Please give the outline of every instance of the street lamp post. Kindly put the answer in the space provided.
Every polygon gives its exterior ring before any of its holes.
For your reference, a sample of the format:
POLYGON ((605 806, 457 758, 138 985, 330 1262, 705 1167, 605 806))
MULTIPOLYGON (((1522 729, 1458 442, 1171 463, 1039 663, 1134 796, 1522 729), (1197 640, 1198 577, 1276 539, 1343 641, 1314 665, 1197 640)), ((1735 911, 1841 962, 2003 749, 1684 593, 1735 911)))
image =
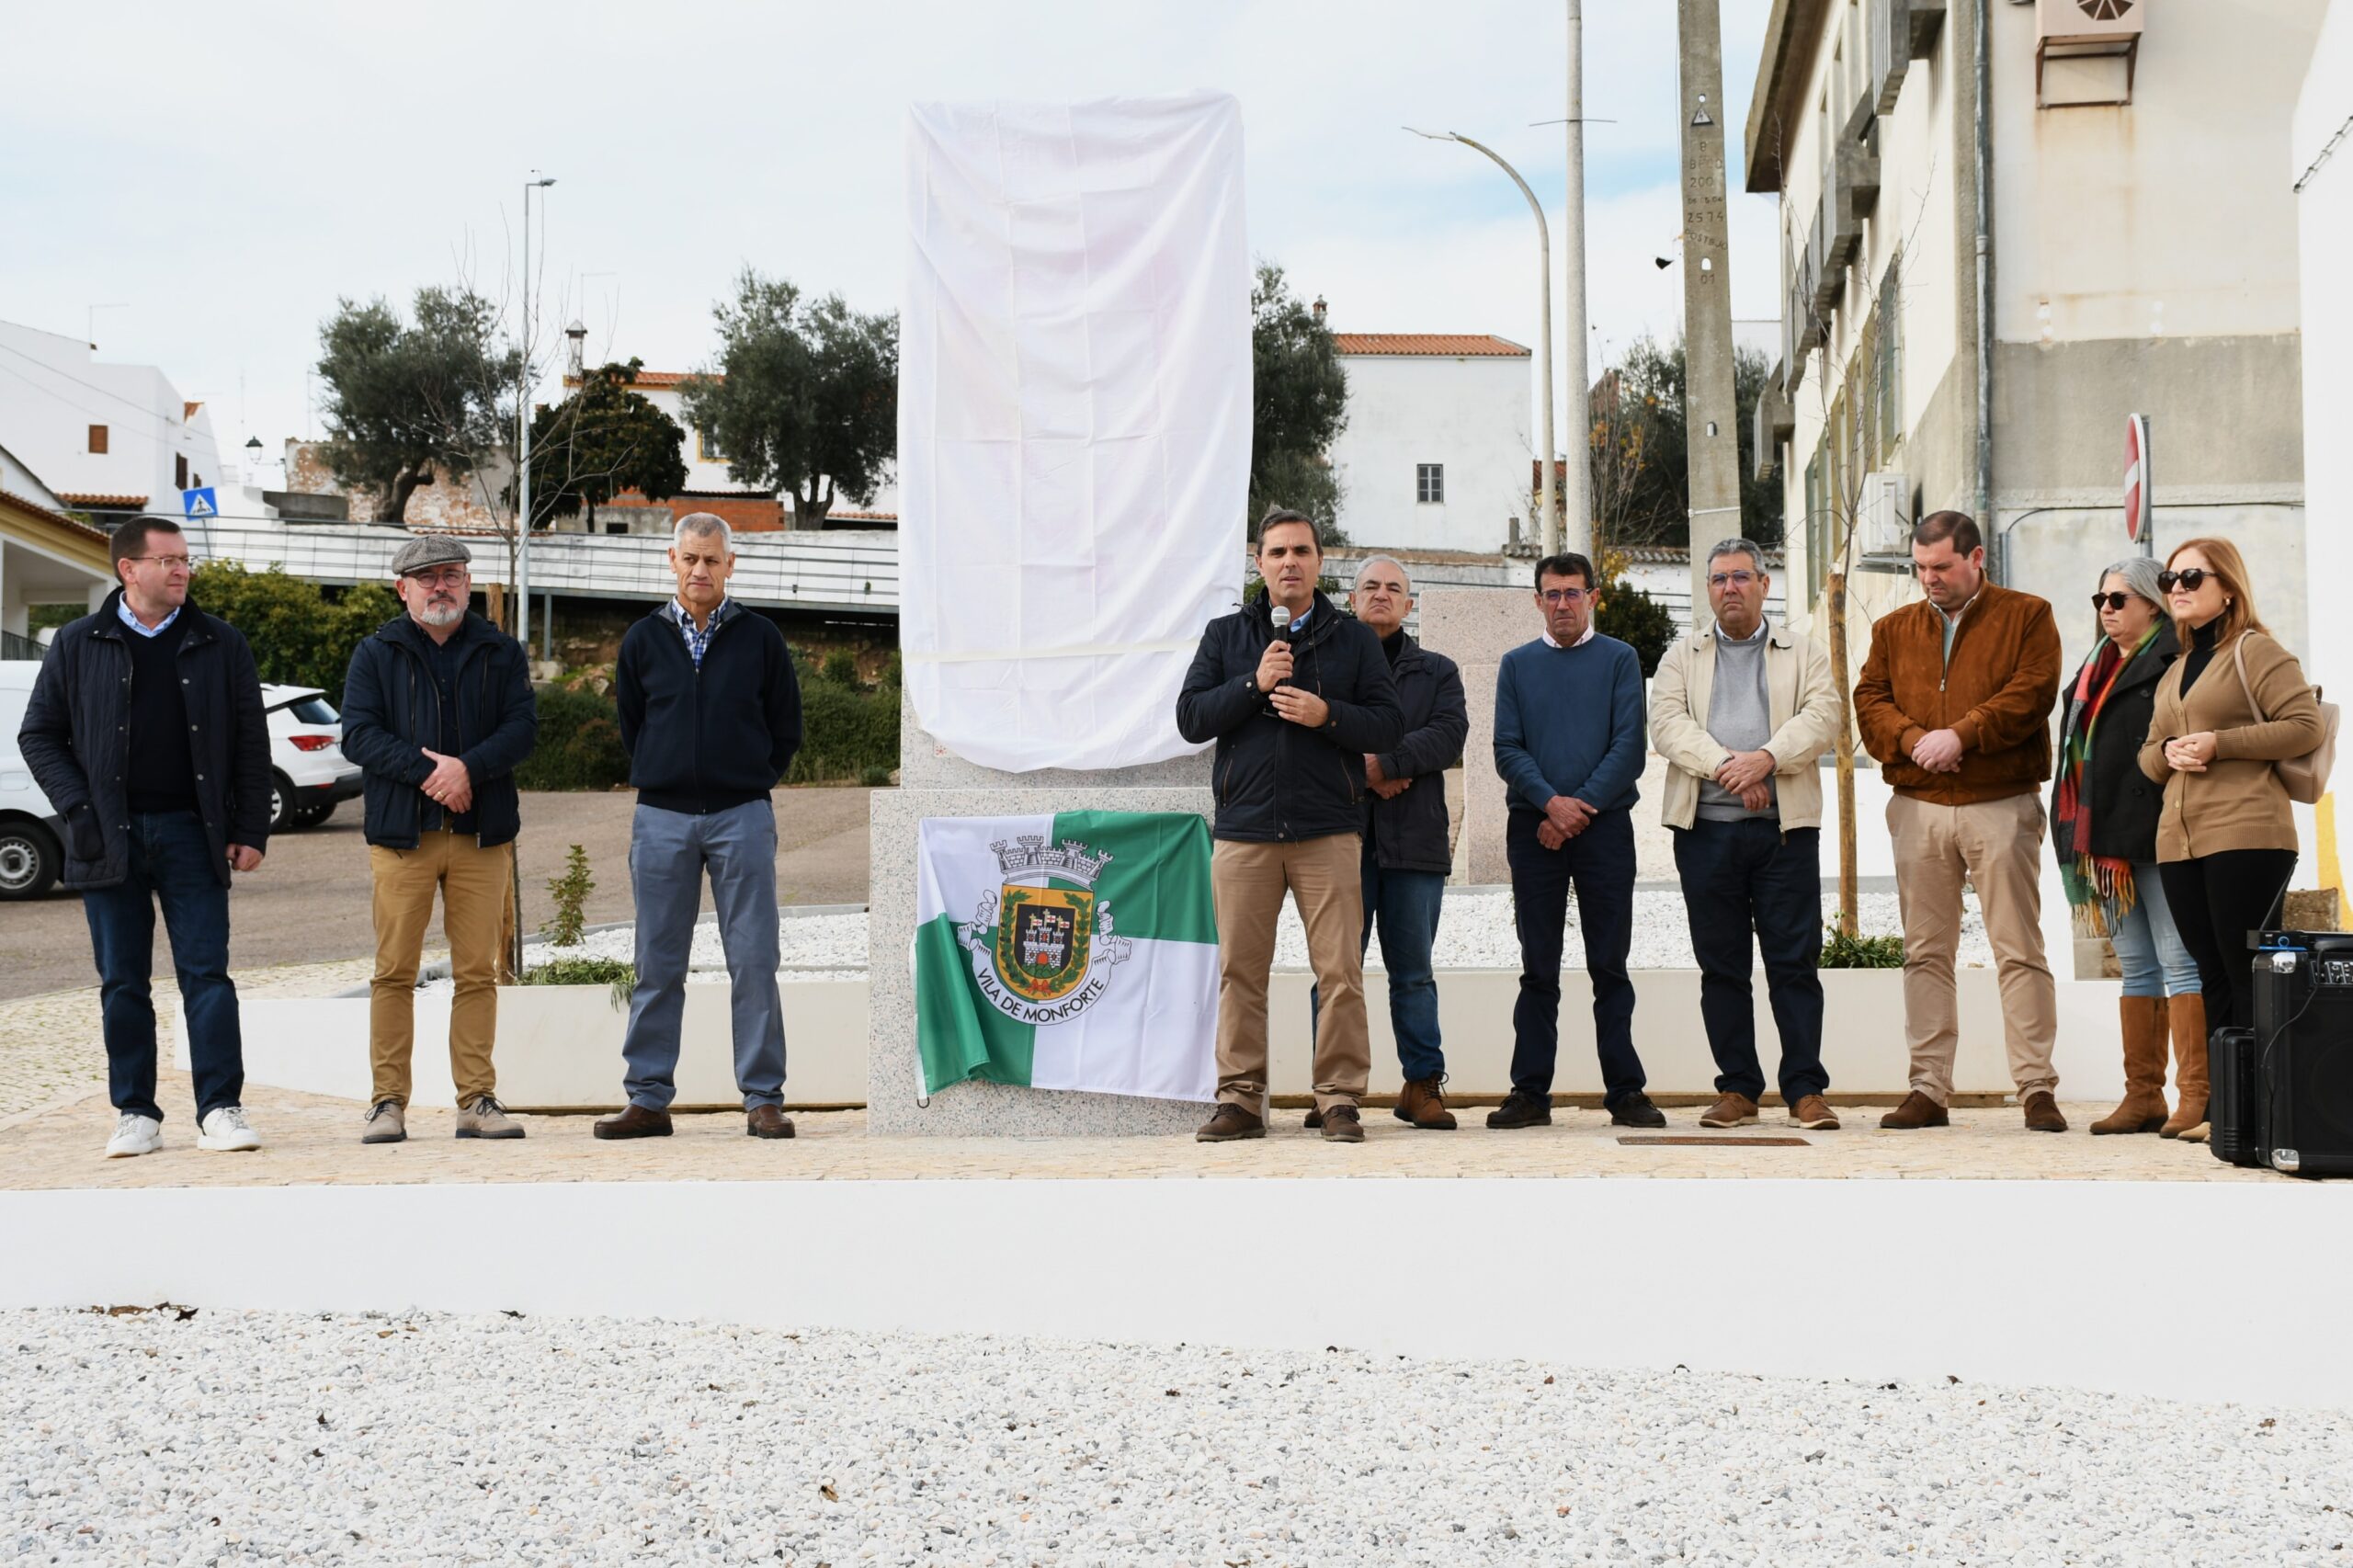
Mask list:
POLYGON ((528 657, 529 649, 529 544, 530 533, 530 488, 529 450, 532 328, 530 310, 530 197, 535 188, 541 191, 556 183, 553 176, 540 176, 535 168, 523 187, 523 248, 520 369, 517 417, 517 540, 514 589, 517 600, 515 632, 528 657))
POLYGON ((1531 188, 1510 164, 1484 144, 1456 132, 1436 133, 1405 127, 1412 133, 1430 139, 1454 141, 1485 155, 1502 168, 1520 189, 1534 214, 1539 227, 1540 331, 1539 365, 1541 391, 1542 458, 1540 484, 1541 552, 1548 556, 1560 551, 1560 524, 1555 504, 1556 455, 1553 397, 1552 301, 1549 228, 1541 206, 1531 188))

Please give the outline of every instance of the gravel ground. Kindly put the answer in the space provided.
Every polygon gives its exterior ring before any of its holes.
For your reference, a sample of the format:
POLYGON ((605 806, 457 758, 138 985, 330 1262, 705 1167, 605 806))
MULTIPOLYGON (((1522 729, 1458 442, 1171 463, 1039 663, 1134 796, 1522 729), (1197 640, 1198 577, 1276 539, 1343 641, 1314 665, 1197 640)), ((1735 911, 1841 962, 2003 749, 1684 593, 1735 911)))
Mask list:
MULTIPOLYGON (((1518 969, 1519 960, 1510 896, 1503 892, 1457 891, 1447 893, 1434 956, 1438 968, 1518 969)), ((867 916, 852 915, 787 917, 780 921, 782 970, 797 978, 861 978, 867 960, 867 916)), ((1635 927, 1630 966, 1637 969, 1695 968, 1689 942, 1687 906, 1677 891, 1644 891, 1635 894, 1635 927)), ((633 933, 619 929, 589 935, 577 948, 528 949, 527 967, 562 957, 631 958, 633 933)), ((1972 892, 1966 901, 1958 961, 1964 967, 1990 966, 1993 958, 1972 892)), ((1277 968, 1307 969, 1305 936, 1294 908, 1287 903, 1278 926, 1277 968)), ((722 954, 715 925, 698 927, 690 961, 695 980, 724 980, 722 954)), ((1860 926, 1868 934, 1901 930, 1895 893, 1865 893, 1860 896, 1860 926)), ((1568 954, 1572 963, 1583 962, 1573 901, 1568 954)), ((1377 936, 1366 960, 1369 968, 1382 968, 1377 936)), ((1835 899, 1824 899, 1825 919, 1836 915, 1835 899)))
POLYGON ((164 1309, 131 1315, 25 1311, 0 1322, 0 1552, 15 1562, 1021 1563, 2341 1563, 2353 1535, 2353 1421, 2342 1415, 1967 1386, 1865 1385, 1714 1375, 1596 1373, 1519 1362, 1416 1362, 1344 1352, 1308 1355, 545 1319, 242 1314, 164 1309))

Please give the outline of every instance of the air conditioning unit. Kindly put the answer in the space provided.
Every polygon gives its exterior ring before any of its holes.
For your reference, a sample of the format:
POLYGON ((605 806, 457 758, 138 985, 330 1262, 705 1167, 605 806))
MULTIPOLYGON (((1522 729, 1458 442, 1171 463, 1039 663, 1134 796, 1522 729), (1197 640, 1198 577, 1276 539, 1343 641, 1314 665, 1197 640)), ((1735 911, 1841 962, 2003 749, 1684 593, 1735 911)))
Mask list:
POLYGON ((2138 51, 2150 0, 2036 0, 2036 106, 2131 103, 2138 51), (2056 73, 2047 70, 2054 62, 2061 62, 2056 73))
POLYGON ((1912 487, 1907 473, 1883 470, 1865 476, 1856 512, 1855 544, 1858 555, 1868 560, 1899 560, 1909 569, 1912 518, 1912 487))

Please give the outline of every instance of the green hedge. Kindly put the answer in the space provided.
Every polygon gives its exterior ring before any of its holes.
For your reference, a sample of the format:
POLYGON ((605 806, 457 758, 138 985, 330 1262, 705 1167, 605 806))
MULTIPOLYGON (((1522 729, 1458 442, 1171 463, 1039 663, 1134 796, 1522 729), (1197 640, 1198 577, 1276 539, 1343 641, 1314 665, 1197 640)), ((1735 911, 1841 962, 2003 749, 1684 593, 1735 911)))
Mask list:
MULTIPOLYGON (((871 689, 836 676, 837 671, 801 675, 803 741, 786 778, 791 783, 865 780, 898 767, 899 687, 890 681, 871 689)), ((627 784, 629 758, 621 744, 615 699, 585 688, 544 687, 538 689, 539 740, 532 756, 516 772, 519 788, 531 790, 601 790, 627 784)))
POLYGON ((266 682, 323 688, 339 708, 352 650, 400 610, 399 602, 388 587, 374 583, 354 586, 330 600, 314 583, 290 576, 276 564, 256 574, 233 562, 210 562, 192 573, 190 598, 207 611, 227 621, 245 636, 253 650, 260 676, 266 682))

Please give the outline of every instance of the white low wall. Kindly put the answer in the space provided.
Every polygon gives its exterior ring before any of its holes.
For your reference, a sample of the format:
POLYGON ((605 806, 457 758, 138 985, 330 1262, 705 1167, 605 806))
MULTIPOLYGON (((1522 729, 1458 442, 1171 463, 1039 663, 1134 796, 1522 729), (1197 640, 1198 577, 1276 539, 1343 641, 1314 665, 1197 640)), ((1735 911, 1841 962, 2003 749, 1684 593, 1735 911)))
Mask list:
POLYGON ((2052 1385, 2246 1405, 2353 1408, 2353 1358, 2340 1354, 2330 1313, 2296 1307, 2353 1299, 2353 1250, 2324 1241, 2353 1230, 2353 1184, 1401 1178, 1371 1180, 934 1180, 253 1187, 0 1192, 0 1224, 14 1267, 0 1272, 0 1309, 171 1301, 215 1310, 521 1312, 1142 1342, 1540 1359, 1570 1366, 1721 1370, 1808 1378, 2052 1385), (1444 1267, 1380 1267, 1376 1288, 1338 1280, 1312 1237, 1443 1236, 1444 1267), (2120 1238, 2229 1237, 2228 1256, 2262 1260, 2258 1301, 2239 1269, 2188 1266, 2163 1276, 2115 1267, 2120 1238), (549 1238, 655 1236, 659 1267, 615 1269, 603 1249, 572 1244, 450 1247, 451 1234, 549 1238), (1728 1234, 1754 1242, 1748 1262, 1695 1275, 1694 1260, 1728 1234), (2227 1331, 2269 1301, 2284 1305, 2260 1331, 2227 1331), (780 1215, 801 1245, 744 1245, 746 1237, 776 1234, 780 1215), (1772 1267, 1782 1243, 1807 1247, 1803 1267, 1772 1267))
MULTIPOLYGON (((622 1011, 612 1007, 606 987, 503 987, 496 1058, 501 1097, 521 1108, 595 1108, 620 1103, 622 1011)), ((369 1091, 366 998, 251 1000, 243 1008, 246 1078, 256 1084, 364 1100, 369 1091)), ((859 981, 786 982, 783 987, 788 1048, 788 1103, 798 1106, 862 1104, 867 1096, 867 985, 859 981)), ((1835 1095, 1898 1095, 1907 1088, 1900 971, 1835 971, 1823 973, 1827 998, 1824 1054, 1835 1095)), ((1516 972, 1459 970, 1438 977, 1441 1028, 1453 1094, 1491 1096, 1508 1091, 1516 972)), ((1654 1094, 1708 1094, 1716 1076, 1699 1008, 1699 977, 1696 971, 1638 971, 1634 1036, 1654 1094)), ((2061 982, 2057 1064, 2065 1097, 2112 1099, 2122 1091, 2115 982, 2061 982)), ((688 985, 677 1084, 681 1107, 736 1105, 725 984, 688 985)), ((1960 971, 1961 1040, 1954 1083, 1961 1093, 2009 1092, 1996 978, 1990 969, 1960 971)), ((1271 1089, 1279 1096, 1310 1091, 1309 975, 1282 971, 1270 984, 1271 1089)), ((1564 971, 1557 1093, 1599 1093, 1587 977, 1564 971)), ((414 1097, 420 1104, 448 1104, 453 1096, 447 1055, 449 992, 416 996, 414 1097)), ((1393 1094, 1401 1085, 1382 973, 1366 976, 1373 1049, 1372 1093, 1393 1094)), ((1754 988, 1760 1053, 1769 1080, 1778 1041, 1761 976, 1754 988)))

